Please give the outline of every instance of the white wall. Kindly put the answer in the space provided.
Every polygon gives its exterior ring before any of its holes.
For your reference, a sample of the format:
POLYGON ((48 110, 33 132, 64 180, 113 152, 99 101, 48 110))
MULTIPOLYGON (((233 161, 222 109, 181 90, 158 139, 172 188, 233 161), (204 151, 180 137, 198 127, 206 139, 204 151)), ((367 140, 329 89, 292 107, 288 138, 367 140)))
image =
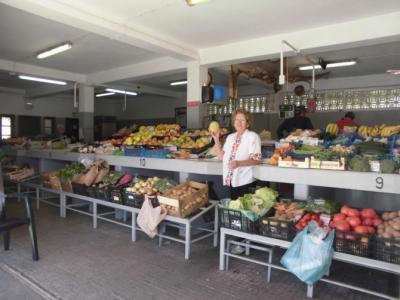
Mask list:
POLYGON ((127 108, 125 112, 123 110, 123 100, 115 99, 96 99, 95 106, 95 115, 114 115, 120 120, 128 120, 149 119, 172 118, 175 116, 175 108, 178 107, 186 106, 186 99, 179 99, 157 96, 138 96, 138 97, 127 98, 127 108))
POLYGON ((33 104, 33 109, 27 109, 25 106, 24 94, 21 94, 0 92, 0 112, 3 114, 26 115, 42 116, 47 117, 45 116, 60 118, 73 117, 73 99, 68 97, 59 96, 40 98, 34 100, 30 100, 33 104))

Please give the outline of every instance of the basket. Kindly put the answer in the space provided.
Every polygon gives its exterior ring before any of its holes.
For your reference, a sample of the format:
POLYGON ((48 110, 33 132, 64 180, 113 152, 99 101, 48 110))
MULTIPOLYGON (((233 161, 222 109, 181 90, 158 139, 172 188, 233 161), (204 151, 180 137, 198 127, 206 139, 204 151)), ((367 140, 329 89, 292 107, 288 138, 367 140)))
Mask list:
POLYGON ((375 238, 374 249, 374 257, 378 260, 389 262, 389 263, 400 264, 400 240, 391 239, 389 238, 381 238, 377 237, 375 238))
POLYGON ((59 191, 62 191, 62 187, 59 176, 59 172, 57 171, 52 171, 44 173, 41 175, 42 179, 42 183, 44 187, 59 191))
POLYGON ((371 235, 360 234, 353 232, 336 230, 335 235, 335 240, 334 245, 335 251, 365 257, 373 257, 373 239, 371 235))
POLYGON ((220 226, 231 229, 249 233, 258 234, 259 230, 259 221, 252 221, 248 218, 241 211, 227 208, 219 206, 219 220, 220 226))
POLYGON ((274 238, 288 241, 292 241, 296 235, 295 223, 291 221, 280 220, 274 217, 270 217, 260 221, 260 234, 265 236, 274 238))

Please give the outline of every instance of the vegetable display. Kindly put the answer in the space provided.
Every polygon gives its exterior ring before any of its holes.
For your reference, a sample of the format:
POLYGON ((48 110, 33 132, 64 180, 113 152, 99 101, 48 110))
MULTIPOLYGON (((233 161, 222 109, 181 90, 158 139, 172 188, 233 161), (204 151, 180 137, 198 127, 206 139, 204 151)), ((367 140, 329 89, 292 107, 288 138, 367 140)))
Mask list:
POLYGON ((78 163, 74 163, 70 165, 66 165, 64 168, 60 169, 59 175, 60 173, 60 178, 66 180, 72 180, 73 177, 84 172, 85 170, 85 166, 82 164, 78 163))

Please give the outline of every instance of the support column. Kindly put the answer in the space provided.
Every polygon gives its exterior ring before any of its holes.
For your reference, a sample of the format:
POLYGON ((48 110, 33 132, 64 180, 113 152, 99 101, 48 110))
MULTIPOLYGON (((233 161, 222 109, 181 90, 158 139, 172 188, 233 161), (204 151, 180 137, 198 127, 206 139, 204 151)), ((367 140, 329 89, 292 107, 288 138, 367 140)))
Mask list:
POLYGON ((83 139, 86 142, 93 142, 94 138, 94 87, 90 86, 82 85, 82 83, 79 87, 79 139, 83 139))
POLYGON ((205 115, 206 108, 205 105, 201 105, 202 88, 203 84, 206 84, 208 79, 208 68, 200 66, 199 61, 193 61, 188 63, 187 70, 187 128, 201 128, 203 125, 203 118, 205 115))

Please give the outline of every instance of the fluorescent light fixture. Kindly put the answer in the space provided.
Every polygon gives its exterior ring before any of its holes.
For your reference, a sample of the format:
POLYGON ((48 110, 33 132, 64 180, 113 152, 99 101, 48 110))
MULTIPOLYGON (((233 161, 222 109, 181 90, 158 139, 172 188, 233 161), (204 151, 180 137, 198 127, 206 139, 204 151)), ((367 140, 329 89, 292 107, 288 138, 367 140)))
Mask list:
POLYGON ((137 96, 138 94, 139 93, 127 91, 123 90, 119 90, 115 89, 107 88, 106 91, 116 93, 130 95, 137 96))
POLYGON ((63 44, 52 48, 43 52, 39 53, 37 56, 38 59, 43 59, 48 57, 62 52, 67 50, 71 49, 72 45, 72 43, 71 42, 67 42, 63 44))
POLYGON ((113 92, 110 92, 106 93, 96 94, 96 97, 102 97, 114 95, 116 94, 113 92))
POLYGON ((388 74, 395 75, 400 75, 400 69, 390 69, 386 71, 388 74))
POLYGON ((23 75, 19 75, 19 77, 20 79, 34 81, 48 83, 59 85, 67 85, 67 82, 63 81, 53 80, 42 78, 29 76, 23 75))
POLYGON ((198 4, 204 3, 210 1, 208 0, 186 0, 187 4, 190 6, 194 6, 198 4))
MULTIPOLYGON (((349 61, 336 62, 328 63, 326 67, 327 68, 331 68, 348 66, 355 65, 357 62, 354 60, 349 61)), ((303 66, 299 67, 299 70, 303 70, 301 71, 308 70, 312 70, 313 68, 313 66, 311 65, 306 65, 308 66, 303 66)), ((314 65, 314 68, 317 69, 321 69, 321 66, 319 65, 314 65)))
POLYGON ((171 86, 185 85, 187 84, 187 80, 178 80, 180 81, 175 81, 170 83, 171 86))

